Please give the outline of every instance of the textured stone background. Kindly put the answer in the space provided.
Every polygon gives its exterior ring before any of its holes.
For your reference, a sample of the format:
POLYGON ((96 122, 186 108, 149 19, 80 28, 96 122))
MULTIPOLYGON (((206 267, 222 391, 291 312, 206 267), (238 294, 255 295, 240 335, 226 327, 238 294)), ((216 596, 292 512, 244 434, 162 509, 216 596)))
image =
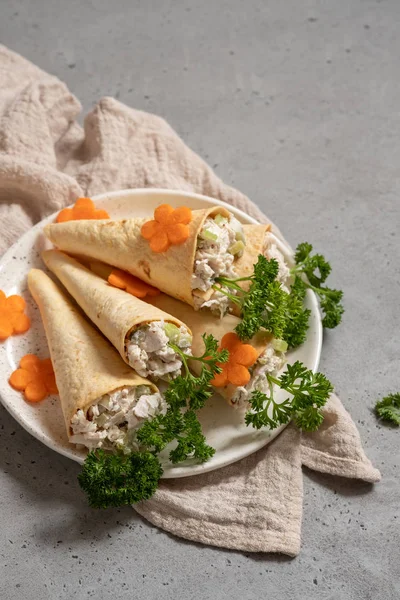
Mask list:
POLYGON ((59 2, 55 0, 3 0, 0 4, 0 41, 61 78, 80 99, 86 112, 101 95, 113 95, 129 105, 163 115, 193 148, 214 166, 218 174, 258 203, 294 244, 307 239, 332 260, 333 284, 345 290, 346 312, 342 327, 326 335, 321 367, 336 384, 338 392, 357 423, 368 454, 382 472, 383 480, 375 488, 305 471, 303 547, 298 559, 228 552, 183 542, 146 524, 129 508, 99 512, 89 510, 75 480, 79 466, 47 449, 31 437, 1 408, 0 413, 0 555, 0 595, 2 599, 106 598, 248 600, 271 597, 292 600, 393 600, 400 597, 399 474, 400 432, 380 425, 370 411, 376 397, 399 388, 400 192, 400 82, 400 3, 396 0, 337 0, 330 2, 287 0, 192 0, 100 0, 59 2))

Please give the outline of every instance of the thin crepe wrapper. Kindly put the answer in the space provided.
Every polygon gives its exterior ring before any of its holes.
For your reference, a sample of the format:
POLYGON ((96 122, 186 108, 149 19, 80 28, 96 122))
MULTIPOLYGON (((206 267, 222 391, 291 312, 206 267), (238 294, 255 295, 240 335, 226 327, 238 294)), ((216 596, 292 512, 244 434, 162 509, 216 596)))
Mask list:
POLYGON ((114 349, 82 315, 79 310, 43 271, 33 268, 28 275, 28 287, 40 311, 45 331, 55 375, 68 436, 72 434, 70 425, 72 417, 80 408, 86 414, 89 407, 103 395, 127 386, 132 387, 147 384, 154 392, 158 391, 155 385, 137 374, 122 361, 114 349))
MULTIPOLYGON (((207 217, 219 214, 228 218, 230 213, 224 207, 211 207, 211 208, 192 211, 192 220, 189 225, 189 236, 185 243, 178 245, 172 245, 165 253, 155 253, 151 250, 149 242, 141 236, 141 227, 149 218, 135 218, 118 221, 106 220, 82 220, 48 224, 45 228, 45 234, 60 250, 105 262, 128 272, 166 293, 194 307, 194 293, 191 286, 198 235, 207 217)), ((213 289, 206 292, 196 291, 196 295, 206 300, 212 295, 213 289)))
POLYGON ((129 365, 126 349, 126 339, 137 328, 153 321, 163 321, 172 323, 179 327, 183 325, 182 321, 143 301, 113 286, 71 257, 57 250, 49 250, 42 253, 42 257, 46 265, 57 277, 89 318, 103 333, 118 351, 125 362, 129 365))

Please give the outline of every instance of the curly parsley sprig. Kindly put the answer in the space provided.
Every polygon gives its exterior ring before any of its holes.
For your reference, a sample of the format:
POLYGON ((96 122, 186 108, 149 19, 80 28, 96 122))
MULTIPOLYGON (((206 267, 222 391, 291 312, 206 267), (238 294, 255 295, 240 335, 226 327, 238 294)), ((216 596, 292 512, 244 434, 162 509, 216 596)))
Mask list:
POLYGON ((292 286, 286 302, 286 317, 285 330, 282 338, 288 343, 289 348, 295 348, 302 344, 306 339, 309 326, 309 318, 312 312, 308 309, 304 308, 304 300, 306 292, 306 288, 302 281, 299 277, 296 277, 292 286))
POLYGON ((285 340, 291 348, 295 348, 305 341, 309 324, 310 310, 304 307, 304 299, 307 288, 313 290, 319 298, 323 316, 323 327, 334 328, 340 323, 344 309, 341 303, 343 292, 323 286, 331 271, 331 266, 321 254, 312 254, 313 246, 307 242, 298 245, 295 255, 295 265, 290 271, 293 281, 288 295, 277 280, 279 265, 275 259, 268 259, 260 254, 251 276, 234 279, 223 277, 217 278, 213 288, 225 295, 240 308, 242 322, 235 328, 241 340, 248 340, 263 327, 276 337, 285 340), (249 290, 243 291, 241 286, 242 282, 250 282, 249 290))
POLYGON ((218 343, 214 336, 203 334, 205 349, 202 356, 194 357, 186 354, 176 346, 170 344, 181 356, 185 371, 184 376, 179 376, 171 381, 165 395, 167 410, 164 415, 158 415, 152 419, 144 422, 136 436, 141 450, 125 455, 121 452, 116 454, 110 454, 100 450, 93 451, 88 454, 78 479, 80 486, 87 494, 90 506, 100 508, 130 504, 150 498, 156 490, 163 471, 158 455, 168 444, 175 442, 175 447, 170 451, 169 458, 175 464, 190 458, 203 462, 207 461, 216 451, 207 444, 196 413, 213 393, 210 382, 221 369, 217 363, 225 363, 228 358, 228 350, 218 350, 218 343), (188 360, 195 360, 202 363, 202 369, 198 377, 189 372, 188 360))
POLYGON ((164 471, 157 457, 149 452, 136 452, 126 455, 122 453, 114 454, 107 453, 103 450, 99 449, 89 453, 78 477, 79 486, 87 493, 89 505, 94 508, 118 507, 127 504, 131 504, 150 498, 157 489, 158 482, 164 471))
POLYGON ((242 322, 234 329, 242 341, 250 339, 262 328, 270 332, 277 338, 282 338, 285 330, 286 318, 286 307, 288 294, 282 289, 280 284, 276 279, 279 267, 278 262, 274 259, 268 260, 264 255, 259 255, 252 275, 247 277, 232 279, 224 277, 218 277, 213 288, 230 298, 232 302, 240 307, 242 322), (244 291, 238 283, 250 282, 249 290, 244 291), (229 291, 235 291, 234 295, 229 291))
POLYGON ((291 273, 295 278, 295 284, 300 288, 301 286, 312 289, 319 298, 323 316, 322 322, 324 327, 329 328, 335 328, 341 321, 344 309, 341 303, 343 291, 329 288, 323 285, 331 272, 331 266, 321 254, 311 254, 313 247, 310 243, 305 242, 298 245, 296 249, 295 256, 296 265, 291 269, 291 273))
POLYGON ((320 408, 324 406, 334 387, 322 373, 314 373, 306 368, 301 362, 297 361, 292 365, 288 364, 284 373, 278 378, 268 373, 266 375, 269 386, 268 395, 258 390, 253 391, 249 401, 251 409, 245 414, 245 421, 247 425, 251 425, 255 428, 267 427, 274 429, 292 419, 299 428, 305 431, 314 431, 321 425, 323 418, 320 408), (277 402, 275 398, 273 384, 288 392, 290 396, 282 402, 277 402))
POLYGON ((400 393, 389 394, 381 400, 376 403, 375 407, 375 411, 378 417, 383 420, 391 423, 395 425, 400 426, 400 393))

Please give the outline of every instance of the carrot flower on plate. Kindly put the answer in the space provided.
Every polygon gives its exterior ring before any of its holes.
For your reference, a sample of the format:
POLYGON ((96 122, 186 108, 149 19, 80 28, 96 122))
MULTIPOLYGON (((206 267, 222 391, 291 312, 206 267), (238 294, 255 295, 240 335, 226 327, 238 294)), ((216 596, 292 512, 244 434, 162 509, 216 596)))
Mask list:
POLYGON ((229 384, 237 386, 245 386, 250 380, 250 375, 249 368, 257 361, 257 352, 251 345, 242 343, 236 333, 231 332, 224 335, 221 341, 220 349, 227 349, 229 352, 228 362, 217 365, 222 369, 220 373, 216 374, 214 378, 210 383, 216 387, 223 387, 229 384))
POLYGON ((83 220, 88 219, 92 220, 99 219, 110 219, 109 215, 104 209, 96 209, 94 202, 89 198, 83 197, 77 199, 74 206, 71 208, 65 208, 57 215, 56 222, 60 223, 73 220, 83 220))
POLYGON ((160 295, 160 290, 144 282, 131 274, 119 269, 113 269, 111 273, 108 277, 108 283, 113 286, 123 290, 138 298, 144 298, 148 296, 152 297, 160 295))
POLYGON ((12 295, 8 297, 0 289, 0 340, 4 340, 14 334, 18 334, 25 333, 30 327, 30 319, 24 312, 26 305, 25 301, 20 295, 12 295))
POLYGON ((154 215, 154 219, 144 223, 141 229, 141 233, 142 237, 150 242, 150 246, 153 252, 160 253, 167 251, 171 245, 181 245, 189 238, 189 229, 188 225, 192 219, 192 213, 191 209, 185 206, 179 207, 175 209, 168 204, 162 204, 155 209, 154 215))
POLYGON ((57 394, 58 392, 52 363, 50 358, 45 359, 41 359, 32 354, 27 354, 20 359, 20 367, 12 373, 9 379, 9 383, 14 389, 24 392, 25 399, 30 402, 38 402, 42 400, 49 394, 57 394))

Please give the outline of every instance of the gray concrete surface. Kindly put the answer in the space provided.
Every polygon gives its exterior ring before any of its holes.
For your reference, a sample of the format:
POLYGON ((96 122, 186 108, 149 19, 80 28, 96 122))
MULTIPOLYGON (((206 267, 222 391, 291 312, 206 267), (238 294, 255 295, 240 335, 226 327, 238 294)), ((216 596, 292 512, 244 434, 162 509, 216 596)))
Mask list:
POLYGON ((230 552, 183 542, 148 525, 127 508, 98 513, 88 508, 75 480, 79 466, 47 449, 21 429, 4 410, 0 410, 0 524, 1 599, 139 598, 144 599, 248 600, 272 597, 290 600, 393 600, 400 597, 400 540, 399 431, 378 424, 370 409, 377 397, 399 388, 400 204, 400 83, 400 5, 398 0, 337 0, 330 2, 287 0, 224 0, 208 1, 102 0, 58 2, 54 0, 3 0, 0 4, 0 41, 66 81, 87 110, 101 95, 112 94, 127 104, 163 115, 195 150, 210 162, 224 179, 251 196, 282 228, 293 244, 308 239, 333 262, 333 283, 345 290, 346 312, 342 327, 326 335, 321 367, 336 384, 338 392, 357 423, 368 454, 384 477, 376 487, 306 472, 302 551, 297 559, 230 552))

